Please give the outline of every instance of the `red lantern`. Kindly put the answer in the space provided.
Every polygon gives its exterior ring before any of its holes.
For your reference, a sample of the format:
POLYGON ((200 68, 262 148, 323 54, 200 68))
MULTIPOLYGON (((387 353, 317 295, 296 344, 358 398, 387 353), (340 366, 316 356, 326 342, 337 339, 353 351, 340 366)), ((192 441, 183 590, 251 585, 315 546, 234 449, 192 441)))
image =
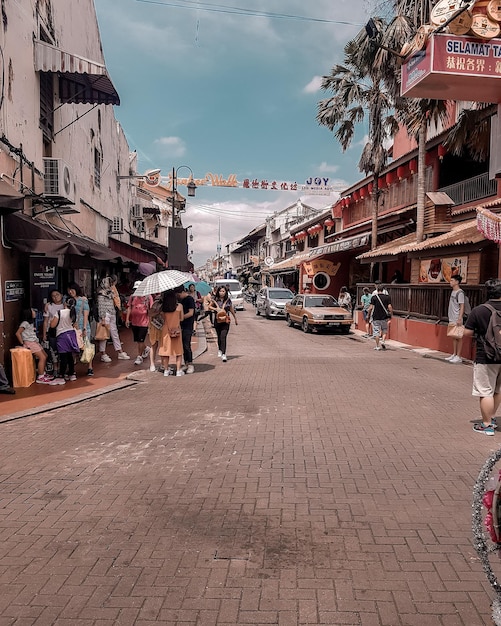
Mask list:
POLYGON ((409 163, 409 170, 411 174, 414 174, 417 170, 417 161, 416 159, 412 159, 409 163))
POLYGON ((395 180, 396 175, 395 171, 390 171, 392 172, 388 172, 385 177, 387 185, 388 186, 390 186, 395 180))
POLYGON ((438 147, 438 156, 441 161, 442 161, 444 157, 447 153, 448 152, 446 147, 444 145, 440 144, 438 147))
POLYGON ((290 237, 290 241, 293 245, 296 241, 296 237, 293 235, 291 235, 290 237))
POLYGON ((367 188, 365 187, 361 187, 359 191, 360 199, 364 199, 366 197, 367 193, 367 188))
POLYGON ((373 184, 371 181, 367 186, 368 194, 371 195, 373 191, 373 184))
POLYGON ((331 218, 327 218, 324 223, 324 226, 328 229, 330 230, 334 225, 335 223, 331 218))
POLYGON ((358 190, 355 190, 352 195, 355 202, 358 202, 360 198, 360 194, 358 190))
POLYGON ((400 181, 405 178, 407 174, 406 167, 407 166, 402 165, 397 168, 397 177, 400 181))
POLYGON ((382 176, 378 178, 378 189, 385 189, 387 186, 387 182, 385 177, 383 176, 382 176))

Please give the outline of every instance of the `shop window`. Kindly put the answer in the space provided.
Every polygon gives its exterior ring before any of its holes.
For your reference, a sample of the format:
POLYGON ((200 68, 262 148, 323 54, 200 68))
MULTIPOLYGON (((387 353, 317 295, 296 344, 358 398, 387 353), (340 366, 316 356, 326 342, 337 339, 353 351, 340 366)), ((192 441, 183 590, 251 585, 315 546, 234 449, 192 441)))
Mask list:
POLYGON ((94 150, 94 186, 100 189, 101 185, 102 158, 100 151, 96 147, 94 150))

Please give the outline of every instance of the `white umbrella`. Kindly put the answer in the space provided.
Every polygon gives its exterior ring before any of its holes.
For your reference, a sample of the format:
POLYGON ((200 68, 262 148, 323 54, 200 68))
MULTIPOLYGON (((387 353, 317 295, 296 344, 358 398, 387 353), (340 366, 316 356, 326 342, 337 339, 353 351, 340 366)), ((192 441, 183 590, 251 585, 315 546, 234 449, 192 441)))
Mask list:
POLYGON ((167 270, 155 273, 145 278, 134 292, 132 296, 144 296, 162 292, 173 289, 182 285, 191 279, 191 274, 186 273, 176 270, 167 270))

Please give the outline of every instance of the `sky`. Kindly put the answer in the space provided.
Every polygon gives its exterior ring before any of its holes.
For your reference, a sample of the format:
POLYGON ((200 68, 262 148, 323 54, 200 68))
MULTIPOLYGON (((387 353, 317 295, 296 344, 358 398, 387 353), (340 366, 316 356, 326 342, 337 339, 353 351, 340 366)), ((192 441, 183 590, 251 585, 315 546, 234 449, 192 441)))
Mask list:
MULTIPOLYGON (((130 149, 138 152, 138 172, 161 167, 163 177, 176 168, 181 179, 193 171, 195 178, 204 178, 207 172, 227 178, 233 174, 240 183, 249 180, 305 183, 311 177, 328 178, 328 184, 340 191, 363 177, 357 166, 366 133, 361 125, 352 146, 343 154, 333 134, 316 122, 317 102, 327 95, 320 89, 321 77, 343 60, 343 46, 357 34, 373 13, 374 0, 239 0, 224 0, 224 4, 187 0, 94 0, 97 14, 106 66, 122 102, 114 111, 125 132, 130 149)), ((274 213, 295 203, 297 199, 316 208, 324 208, 336 201, 338 194, 320 196, 297 192, 199 186, 183 217, 184 226, 191 225, 193 261, 197 268, 216 253, 219 242, 223 246, 240 239, 274 213)), ((186 188, 180 185, 177 191, 186 196, 186 188)))

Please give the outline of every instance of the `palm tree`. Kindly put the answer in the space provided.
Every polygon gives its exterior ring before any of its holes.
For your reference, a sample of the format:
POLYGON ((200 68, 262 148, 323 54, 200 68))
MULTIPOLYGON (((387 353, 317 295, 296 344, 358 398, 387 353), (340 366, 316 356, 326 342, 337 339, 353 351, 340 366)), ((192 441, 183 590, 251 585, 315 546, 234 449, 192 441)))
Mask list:
MULTIPOLYGON (((388 52, 379 47, 375 47, 364 29, 345 46, 344 65, 336 65, 328 76, 324 76, 321 85, 323 90, 333 92, 332 96, 319 102, 317 110, 317 122, 327 127, 339 141, 344 152, 349 147, 354 137, 356 125, 368 118, 368 140, 363 150, 359 163, 359 169, 367 175, 373 174, 373 200, 371 246, 373 250, 377 245, 377 233, 380 192, 378 185, 378 179, 387 162, 388 154, 385 145, 398 129, 398 123, 394 114, 395 100, 385 87, 386 59, 388 52)), ((380 29, 385 23, 379 18, 374 18, 374 22, 380 29)))

